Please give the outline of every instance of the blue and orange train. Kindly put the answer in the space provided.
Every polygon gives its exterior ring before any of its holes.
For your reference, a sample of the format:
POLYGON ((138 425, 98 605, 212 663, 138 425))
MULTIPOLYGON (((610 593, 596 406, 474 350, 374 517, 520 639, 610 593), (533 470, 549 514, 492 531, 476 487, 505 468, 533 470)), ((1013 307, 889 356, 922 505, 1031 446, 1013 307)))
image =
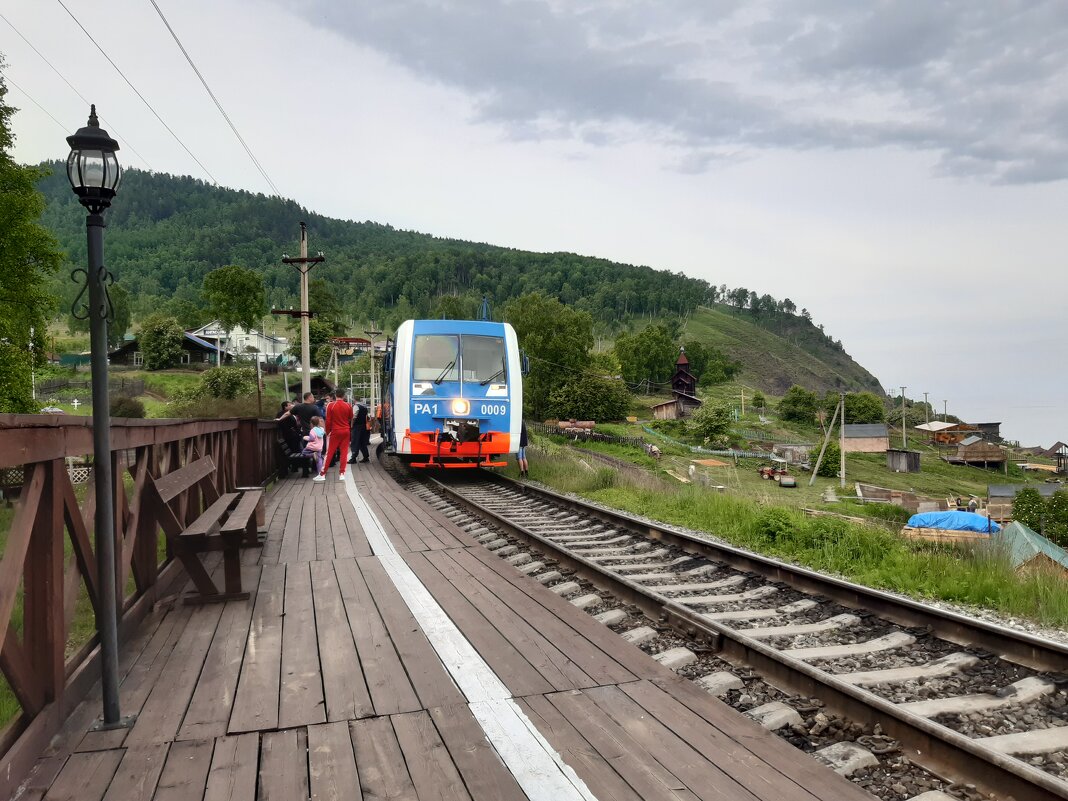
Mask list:
POLYGON ((522 417, 524 360, 521 356, 515 331, 508 323, 452 320, 409 320, 400 325, 384 365, 389 390, 384 404, 383 433, 385 447, 416 467, 472 468, 505 466, 504 457, 518 450, 522 417))

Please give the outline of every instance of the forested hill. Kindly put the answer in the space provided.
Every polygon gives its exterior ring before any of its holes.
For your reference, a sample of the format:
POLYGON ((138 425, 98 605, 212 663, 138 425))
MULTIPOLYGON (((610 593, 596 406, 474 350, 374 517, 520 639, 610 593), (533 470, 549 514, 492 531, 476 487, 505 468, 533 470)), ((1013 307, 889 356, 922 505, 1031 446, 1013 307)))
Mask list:
MULTIPOLYGON (((482 296, 489 297, 495 308, 524 293, 538 291, 590 313, 603 331, 612 334, 637 317, 678 319, 689 316, 702 304, 730 302, 732 311, 760 329, 779 334, 818 360, 840 362, 832 372, 850 385, 874 390, 879 384, 803 313, 794 315, 794 303, 741 289, 731 290, 677 273, 567 253, 535 253, 480 243, 441 238, 371 222, 342 221, 309 212, 294 201, 212 186, 198 179, 130 170, 125 173, 118 200, 108 213, 105 254, 108 267, 130 293, 135 318, 159 310, 169 311, 189 326, 202 305, 201 290, 205 274, 222 265, 237 264, 262 271, 272 307, 297 306, 298 283, 296 270, 280 262, 283 253, 298 254, 299 221, 307 222, 311 251, 325 251, 328 260, 315 268, 313 277, 327 280, 347 315, 392 327, 410 317, 437 316, 442 297, 453 296, 452 314, 458 307, 472 317, 482 296)), ((84 215, 66 181, 64 164, 45 164, 53 173, 38 184, 48 203, 42 222, 56 234, 73 267, 85 263, 84 215)), ((76 289, 64 276, 58 278, 54 289, 68 308, 76 289)))

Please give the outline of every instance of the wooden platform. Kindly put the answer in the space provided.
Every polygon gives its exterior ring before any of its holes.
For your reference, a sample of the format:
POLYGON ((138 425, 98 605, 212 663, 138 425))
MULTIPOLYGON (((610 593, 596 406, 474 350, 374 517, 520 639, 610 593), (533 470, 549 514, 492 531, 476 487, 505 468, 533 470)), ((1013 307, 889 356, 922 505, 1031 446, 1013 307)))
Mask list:
POLYGON ((350 468, 353 485, 287 479, 269 493, 267 544, 245 553, 244 579, 253 592, 251 601, 199 607, 176 605, 156 611, 121 652, 123 715, 138 715, 131 729, 89 731, 100 705, 93 699, 77 709, 23 788, 21 799, 120 801, 359 799, 722 799, 726 801, 858 801, 872 797, 663 667, 590 617, 484 549, 440 514, 399 489, 375 463, 350 468))

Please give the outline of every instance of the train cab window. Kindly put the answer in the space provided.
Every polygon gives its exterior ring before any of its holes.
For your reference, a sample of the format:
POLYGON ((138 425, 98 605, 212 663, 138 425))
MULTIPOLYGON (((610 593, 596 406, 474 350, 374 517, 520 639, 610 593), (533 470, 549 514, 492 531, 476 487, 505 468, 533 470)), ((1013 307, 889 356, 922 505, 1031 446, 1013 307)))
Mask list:
POLYGON ((464 335, 462 339, 463 347, 462 361, 463 381, 473 383, 506 383, 506 352, 503 337, 464 335))
POLYGON ((412 380, 417 381, 430 381, 435 382, 459 380, 459 338, 454 335, 416 335, 415 341, 412 380))

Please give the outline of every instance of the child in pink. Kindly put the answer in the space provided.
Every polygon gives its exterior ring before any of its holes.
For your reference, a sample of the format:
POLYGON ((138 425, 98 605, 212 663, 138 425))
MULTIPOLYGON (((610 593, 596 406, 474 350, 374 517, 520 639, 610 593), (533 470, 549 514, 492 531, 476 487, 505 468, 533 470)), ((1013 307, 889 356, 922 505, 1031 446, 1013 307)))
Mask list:
POLYGON ((323 450, 325 433, 322 424, 322 419, 317 416, 313 416, 310 421, 311 425, 308 435, 302 438, 307 443, 303 450, 301 455, 313 457, 316 463, 316 474, 321 473, 323 466, 323 450))

